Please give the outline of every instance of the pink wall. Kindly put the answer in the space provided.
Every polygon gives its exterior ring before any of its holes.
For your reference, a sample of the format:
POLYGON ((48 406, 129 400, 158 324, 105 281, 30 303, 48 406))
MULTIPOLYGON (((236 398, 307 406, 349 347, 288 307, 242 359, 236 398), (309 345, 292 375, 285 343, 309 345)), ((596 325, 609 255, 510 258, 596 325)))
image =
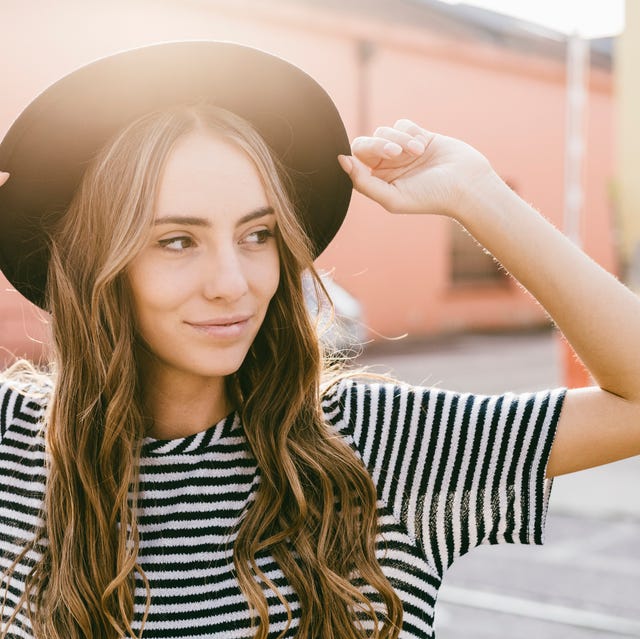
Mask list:
MULTIPOLYGON (((392 38, 378 42, 368 72, 371 99, 370 122, 391 122, 399 116, 411 117, 431 129, 463 138, 484 152, 500 173, 518 192, 557 224, 562 227, 563 198, 565 91, 564 65, 558 61, 529 57, 504 50, 497 51, 469 42, 434 43, 392 38)), ((452 288, 448 279, 450 223, 440 219, 404 219, 387 215, 357 197, 342 234, 321 261, 336 268, 337 279, 366 303, 368 323, 378 332, 391 335, 405 333, 419 334, 475 328, 500 328, 525 326, 545 321, 540 308, 516 285, 469 289, 452 288)), ((611 78, 602 72, 594 72, 590 109, 584 233, 584 247, 607 268, 615 269, 607 185, 612 173, 612 101, 611 78)))
MULTIPOLYGON (((497 169, 524 197, 561 225, 563 176, 564 69, 561 63, 411 27, 380 22, 366 16, 302 7, 296 3, 259 0, 148 0, 103 2, 71 0, 56 4, 43 0, 3 0, 0 28, 0 54, 4 62, 0 108, 0 136, 31 98, 61 75, 90 60, 121 49, 163 40, 206 38, 233 40, 257 46, 292 60, 318 79, 334 98, 352 135, 401 117, 411 117, 429 128, 465 139, 487 154, 497 169), (375 47, 364 75, 358 57, 358 39, 371 41, 375 47)), ((343 230, 319 261, 320 267, 334 269, 336 280, 361 300, 371 329, 386 335, 434 333, 472 327, 524 326, 544 321, 539 309, 516 285, 471 290, 451 288, 448 275, 450 222, 442 218, 413 218, 388 215, 356 194, 343 230)), ((613 167, 611 78, 600 71, 594 77, 590 103, 585 248, 608 268, 614 268, 608 186, 613 167)), ((23 339, 25 331, 41 340, 43 323, 32 320, 32 312, 16 304, 17 294, 0 292, 0 342, 19 352, 35 348, 23 339)))

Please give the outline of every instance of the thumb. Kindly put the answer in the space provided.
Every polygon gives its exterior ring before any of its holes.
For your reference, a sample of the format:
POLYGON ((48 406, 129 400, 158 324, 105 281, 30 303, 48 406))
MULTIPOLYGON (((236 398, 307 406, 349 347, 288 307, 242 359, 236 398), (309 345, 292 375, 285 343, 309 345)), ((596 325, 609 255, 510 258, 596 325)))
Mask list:
POLYGON ((8 179, 10 175, 9 173, 0 171, 0 186, 2 186, 8 179))
POLYGON ((372 175, 370 169, 362 162, 357 157, 341 155, 338 158, 340 164, 343 169, 350 177, 354 187, 357 191, 377 202, 391 212, 393 209, 393 203, 397 194, 396 188, 387 182, 372 175))

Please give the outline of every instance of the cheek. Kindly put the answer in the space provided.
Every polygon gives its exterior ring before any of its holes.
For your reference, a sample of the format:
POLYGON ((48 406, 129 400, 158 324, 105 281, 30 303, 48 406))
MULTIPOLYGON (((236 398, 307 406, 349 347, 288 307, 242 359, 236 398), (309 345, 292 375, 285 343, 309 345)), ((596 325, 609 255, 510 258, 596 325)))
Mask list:
POLYGON ((129 283, 136 322, 139 330, 145 333, 149 326, 149 320, 153 317, 157 321, 161 320, 163 312, 169 311, 180 303, 185 286, 177 286, 172 280, 176 278, 175 273, 167 272, 160 273, 158 269, 149 269, 141 267, 129 271, 129 283))
POLYGON ((264 295, 271 299, 275 294, 278 288, 280 279, 280 262, 279 255, 276 253, 273 257, 269 267, 264 272, 263 287, 264 295))

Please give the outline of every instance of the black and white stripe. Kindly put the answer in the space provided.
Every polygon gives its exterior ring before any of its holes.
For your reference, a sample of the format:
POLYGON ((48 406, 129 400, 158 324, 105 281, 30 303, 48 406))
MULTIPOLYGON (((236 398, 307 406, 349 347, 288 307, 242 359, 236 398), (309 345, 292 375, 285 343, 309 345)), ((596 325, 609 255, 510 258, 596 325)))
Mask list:
MULTIPOLYGON (((380 528, 377 557, 404 604, 402 639, 425 639, 433 636, 433 610, 443 573, 454 559, 480 543, 542 543, 550 482, 545 481, 545 469, 563 397, 562 392, 485 397, 397 385, 375 385, 345 380, 326 394, 323 405, 327 421, 348 441, 370 472, 377 487, 380 528)), ((233 572, 232 553, 235 525, 253 500, 261 477, 246 444, 239 418, 234 414, 204 432, 170 442, 146 440, 140 470, 140 561, 152 586, 152 605, 144 636, 151 639, 188 638, 228 639, 252 636, 247 609, 233 572)), ((6 386, 0 386, 0 565, 3 572, 37 525, 45 483, 44 450, 41 430, 42 402, 6 386)), ((293 637, 299 621, 299 603, 271 556, 261 556, 258 563, 290 603, 294 619, 286 637, 293 637)), ((286 627, 286 611, 273 592, 266 592, 270 608, 270 638, 275 638, 286 627)), ((9 588, 6 616, 19 595, 28 566, 22 564, 9 588)), ((137 582, 134 628, 138 628, 144 607, 145 589, 137 582)), ((11 628, 10 639, 33 639, 25 619, 19 618, 25 629, 11 628)), ((363 589, 378 604, 376 594, 363 589)))

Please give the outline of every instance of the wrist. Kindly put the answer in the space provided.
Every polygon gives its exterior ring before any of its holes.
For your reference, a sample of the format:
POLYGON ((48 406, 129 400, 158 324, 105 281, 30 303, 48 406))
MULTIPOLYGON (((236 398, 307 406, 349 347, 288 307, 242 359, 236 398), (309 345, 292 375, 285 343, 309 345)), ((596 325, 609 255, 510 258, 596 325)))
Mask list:
POLYGON ((507 201, 518 197, 490 166, 487 171, 464 181, 460 188, 456 207, 451 216, 465 226, 472 222, 477 221, 502 210, 507 201))

